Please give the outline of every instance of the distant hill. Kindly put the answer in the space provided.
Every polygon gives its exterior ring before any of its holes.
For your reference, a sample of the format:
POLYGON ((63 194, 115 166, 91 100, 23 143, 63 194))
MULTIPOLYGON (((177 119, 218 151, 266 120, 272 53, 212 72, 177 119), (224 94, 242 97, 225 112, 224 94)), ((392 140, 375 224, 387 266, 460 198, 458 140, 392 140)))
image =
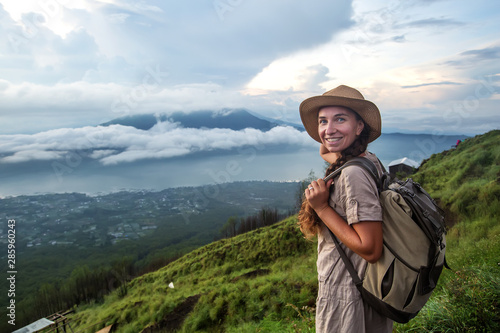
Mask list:
MULTIPOLYGON (((100 304, 81 306, 71 318, 73 331, 89 326, 95 330, 111 324, 120 331, 147 332, 179 331, 184 332, 265 332, 314 331, 314 309, 317 287, 315 260, 316 243, 305 240, 298 229, 296 216, 275 225, 209 244, 186 255, 157 271, 132 280, 126 287, 117 290, 100 304)), ((431 299, 418 316, 406 325, 395 324, 395 332, 418 331, 498 331, 500 315, 498 301, 500 276, 497 263, 500 252, 500 226, 498 222, 500 185, 498 179, 500 160, 500 131, 492 131, 484 135, 465 140, 458 147, 433 156, 425 162, 414 176, 453 216, 455 225, 447 233, 447 260, 453 271, 445 270, 431 299)))
POLYGON ((302 126, 294 124, 281 122, 277 120, 265 119, 258 117, 243 109, 224 109, 219 111, 199 111, 187 113, 183 112, 177 112, 167 115, 157 115, 151 114, 135 115, 118 118, 100 125, 107 126, 115 124, 126 126, 131 126, 143 130, 148 130, 154 126, 157 122, 164 121, 168 121, 181 124, 179 125, 186 128, 226 128, 234 130, 241 130, 247 128, 254 128, 259 130, 266 131, 276 126, 285 125, 294 127, 303 130, 302 126))
POLYGON ((419 163, 433 154, 448 150, 452 148, 452 146, 456 144, 457 140, 466 140, 468 137, 464 135, 441 135, 419 134, 389 133, 382 133, 382 135, 368 146, 368 150, 375 153, 387 167, 390 162, 406 157, 416 161, 419 163))

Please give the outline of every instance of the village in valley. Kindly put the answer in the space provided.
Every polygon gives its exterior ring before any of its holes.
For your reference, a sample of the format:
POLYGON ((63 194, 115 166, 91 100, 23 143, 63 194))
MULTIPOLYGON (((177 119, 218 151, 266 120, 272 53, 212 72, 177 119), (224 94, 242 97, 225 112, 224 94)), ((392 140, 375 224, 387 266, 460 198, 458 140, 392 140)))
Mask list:
MULTIPOLYGON (((224 206, 239 207, 242 215, 248 215, 256 212, 267 204, 276 204, 278 209, 285 210, 290 209, 294 204, 293 199, 298 185, 294 182, 245 182, 246 191, 238 190, 238 184, 224 184, 224 191, 218 190, 216 186, 172 188, 157 192, 143 191, 125 191, 94 196, 78 193, 48 194, 0 198, 0 216, 1 220, 16 219, 17 245, 18 251, 45 246, 67 245, 81 248, 99 246, 113 245, 119 242, 141 238, 152 233, 169 218, 177 217, 178 223, 185 223, 189 216, 198 215, 213 209, 224 209, 224 206)), ((3 226, 0 230, 0 244, 7 244, 7 232, 3 226)))
MULTIPOLYGON (((6 198, 0 201, 1 208, 0 219, 15 219, 17 223, 17 241, 20 249, 48 245, 100 246, 109 243, 113 244, 121 240, 138 238, 144 236, 158 226, 154 222, 150 222, 148 218, 154 219, 158 213, 168 211, 174 212, 176 208, 171 200, 167 201, 165 197, 162 205, 156 201, 148 203, 146 199, 135 198, 139 193, 133 194, 124 192, 119 194, 94 197, 76 193, 66 194, 52 194, 6 198)), ((0 242, 6 242, 4 231, 0 229, 0 242)))

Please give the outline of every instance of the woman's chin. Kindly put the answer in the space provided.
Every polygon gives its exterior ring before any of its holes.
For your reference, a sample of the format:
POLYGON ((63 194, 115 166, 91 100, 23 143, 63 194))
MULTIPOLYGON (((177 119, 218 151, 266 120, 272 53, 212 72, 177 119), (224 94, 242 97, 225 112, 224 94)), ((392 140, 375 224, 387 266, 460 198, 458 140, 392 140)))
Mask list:
POLYGON ((329 152, 334 153, 340 153, 342 151, 342 147, 339 145, 332 144, 328 143, 323 143, 323 144, 329 152))

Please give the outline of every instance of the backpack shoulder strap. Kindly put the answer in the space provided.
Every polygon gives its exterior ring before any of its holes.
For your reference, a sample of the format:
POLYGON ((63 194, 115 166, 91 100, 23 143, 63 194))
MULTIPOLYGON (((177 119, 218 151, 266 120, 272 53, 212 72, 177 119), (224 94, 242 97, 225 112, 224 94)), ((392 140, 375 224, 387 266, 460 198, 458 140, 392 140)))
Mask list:
MULTIPOLYGON (((346 167, 352 165, 357 165, 365 169, 370 175, 375 182, 379 191, 381 191, 387 188, 387 175, 384 168, 384 173, 382 177, 379 176, 377 168, 373 162, 366 158, 360 157, 354 157, 348 161, 343 165, 339 168, 324 178, 324 182, 335 177, 346 167)), ((383 167, 382 163, 379 162, 382 166, 383 167)))
POLYGON ((379 184, 380 179, 377 168, 374 163, 370 160, 366 158, 360 157, 354 157, 349 161, 351 165, 356 165, 360 166, 370 173, 370 175, 379 186, 379 184))
MULTIPOLYGON (((325 177, 329 179, 336 176, 340 173, 342 169, 350 165, 357 165, 364 168, 369 173, 376 183, 378 187, 379 191, 387 190, 388 186, 389 176, 385 170, 385 168, 382 177, 379 177, 377 168, 373 162, 365 158, 360 157, 356 157, 346 162, 341 168, 340 168, 335 171, 331 174, 325 177)), ((337 250, 357 289, 361 291, 363 283, 350 260, 347 256, 344 250, 340 245, 340 243, 334 233, 327 227, 328 230, 336 246, 337 250)), ((444 259, 444 266, 449 269, 446 259, 444 259)))
POLYGON ((354 283, 359 291, 362 287, 363 282, 362 281, 349 258, 347 256, 343 248, 341 247, 339 242, 337 238, 329 228, 327 227, 335 244, 336 248, 344 263, 346 268, 348 271, 354 283))
MULTIPOLYGON (((378 176, 378 171, 374 163, 367 159, 362 157, 354 157, 339 168, 324 178, 324 182, 339 175, 342 169, 351 165, 357 165, 367 170, 370 175, 374 180, 377 185, 377 188, 380 190, 383 186, 381 177, 378 176)), ((331 230, 327 227, 334 242, 337 250, 356 287, 361 290, 363 282, 356 271, 352 263, 341 246, 337 238, 331 230)))

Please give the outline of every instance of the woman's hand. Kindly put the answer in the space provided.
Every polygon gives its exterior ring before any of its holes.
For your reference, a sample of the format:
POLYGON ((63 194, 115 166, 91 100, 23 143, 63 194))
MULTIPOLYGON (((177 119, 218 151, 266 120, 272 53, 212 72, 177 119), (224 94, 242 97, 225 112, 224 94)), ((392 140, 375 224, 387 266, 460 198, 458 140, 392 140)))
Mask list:
POLYGON ((382 221, 366 221, 355 223, 351 226, 333 209, 329 209, 330 207, 328 201, 330 195, 329 190, 333 180, 330 180, 326 183, 321 179, 311 182, 305 192, 305 196, 311 206, 316 212, 318 216, 332 232, 336 235, 338 239, 356 253, 369 262, 376 262, 381 256, 383 247, 382 226, 382 221))
POLYGON ((323 179, 318 179, 318 180, 311 182, 307 189, 305 190, 305 194, 306 198, 311 206, 316 212, 318 214, 325 209, 329 207, 328 201, 330 194, 329 189, 333 181, 334 180, 329 180, 326 184, 323 179))

